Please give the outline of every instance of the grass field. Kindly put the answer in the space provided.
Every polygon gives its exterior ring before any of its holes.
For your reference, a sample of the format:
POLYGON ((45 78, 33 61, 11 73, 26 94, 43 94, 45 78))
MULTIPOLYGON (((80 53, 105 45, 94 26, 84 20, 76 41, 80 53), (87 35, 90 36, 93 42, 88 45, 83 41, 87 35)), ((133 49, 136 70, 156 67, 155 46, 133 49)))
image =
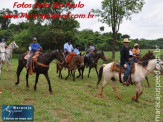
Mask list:
MULTIPOLYGON (((37 91, 34 91, 35 75, 29 77, 29 83, 30 87, 26 88, 25 76, 26 72, 24 69, 20 77, 20 84, 17 86, 15 86, 16 78, 16 71, 18 64, 18 60, 16 55, 11 61, 11 71, 7 72, 6 70, 6 66, 3 67, 2 74, 0 77, 0 86, 3 92, 0 96, 0 107, 4 104, 20 105, 34 105, 34 122, 59 122, 57 121, 66 122, 70 121, 79 122, 153 122, 155 119, 155 80, 153 75, 149 75, 149 81, 151 85, 151 89, 147 87, 146 81, 144 81, 143 86, 143 93, 139 100, 140 102, 139 104, 132 101, 131 98, 135 93, 135 86, 131 86, 127 87, 123 86, 118 82, 116 83, 118 84, 117 89, 122 99, 121 101, 116 99, 110 82, 104 90, 104 98, 99 98, 93 96, 99 94, 99 90, 95 90, 97 78, 94 68, 91 73, 90 78, 87 78, 88 68, 84 74, 84 79, 78 79, 74 82, 71 77, 67 80, 62 80, 58 78, 58 74, 56 74, 56 65, 54 60, 50 66, 49 74, 53 91, 52 96, 48 91, 48 83, 43 75, 40 76, 38 85, 37 86, 37 91)), ((107 58, 111 57, 111 52, 105 52, 107 58)), ((67 70, 63 70, 63 77, 66 77, 67 73, 67 70)), ((119 51, 116 54, 116 60, 119 60, 119 51)), ((106 63, 101 60, 100 59, 98 68, 101 64, 106 63)), ((163 109, 161 109, 161 116, 163 122, 163 109)), ((161 108, 163 108, 163 101, 161 98, 161 108)), ((143 54, 147 52, 147 49, 142 51, 143 54)), ((161 89, 161 95, 163 95, 163 89, 161 89)), ((2 113, 0 108, 0 118, 2 113)), ((161 82, 163 78, 161 75, 161 82)), ((163 83, 160 84, 163 86, 163 83)))

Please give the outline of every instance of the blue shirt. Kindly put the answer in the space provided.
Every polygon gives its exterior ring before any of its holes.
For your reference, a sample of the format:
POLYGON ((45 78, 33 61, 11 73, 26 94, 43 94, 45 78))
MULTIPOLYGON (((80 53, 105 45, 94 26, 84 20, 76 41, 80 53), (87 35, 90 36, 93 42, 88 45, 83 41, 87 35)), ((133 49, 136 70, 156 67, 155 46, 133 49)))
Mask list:
POLYGON ((33 52, 35 52, 38 51, 33 49, 40 49, 41 45, 40 47, 39 43, 36 44, 32 43, 31 43, 30 47, 31 45, 31 51, 33 52))
MULTIPOLYGON (((88 51, 90 52, 86 52, 90 54, 92 50, 92 49, 88 51)), ((90 48, 86 47, 85 50, 86 51, 90 48)))

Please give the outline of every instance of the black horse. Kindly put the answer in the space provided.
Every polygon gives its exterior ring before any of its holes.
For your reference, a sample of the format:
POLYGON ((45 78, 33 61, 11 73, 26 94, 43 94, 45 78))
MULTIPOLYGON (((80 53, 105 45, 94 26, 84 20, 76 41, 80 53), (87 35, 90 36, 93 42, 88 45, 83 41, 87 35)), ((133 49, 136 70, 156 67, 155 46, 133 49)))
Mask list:
MULTIPOLYGON (((54 58, 55 58, 62 62, 63 66, 65 64, 65 60, 61 57, 64 57, 61 55, 63 55, 61 51, 59 50, 53 50, 53 51, 46 53, 41 54, 38 58, 37 62, 38 62, 47 66, 52 62, 54 58)), ((35 82, 34 90, 36 90, 36 86, 38 82, 38 79, 40 74, 44 74, 48 82, 49 88, 49 90, 52 94, 52 90, 50 81, 48 73, 49 67, 45 67, 40 65, 37 63, 33 64, 35 65, 35 71, 36 75, 35 82)), ((17 82, 14 84, 18 85, 19 83, 19 77, 21 72, 26 65, 27 61, 27 60, 23 58, 28 54, 26 53, 22 54, 19 58, 19 62, 17 70, 17 82)), ((29 87, 28 81, 29 73, 28 75, 28 71, 27 69, 26 80, 26 86, 29 87)))
MULTIPOLYGON (((98 76, 97 66, 99 59, 101 59, 105 61, 106 61, 106 58, 103 51, 99 52, 101 53, 97 53, 91 56, 91 58, 89 57, 90 58, 85 57, 84 60, 84 64, 86 65, 86 63, 89 68, 88 77, 89 77, 91 70, 93 67, 95 68, 97 76, 98 76)), ((86 66, 83 67, 79 67, 78 69, 79 73, 79 76, 76 77, 79 78, 82 74, 82 79, 83 79, 83 75, 85 67, 86 66), (82 73, 81 72, 82 70, 82 73)))

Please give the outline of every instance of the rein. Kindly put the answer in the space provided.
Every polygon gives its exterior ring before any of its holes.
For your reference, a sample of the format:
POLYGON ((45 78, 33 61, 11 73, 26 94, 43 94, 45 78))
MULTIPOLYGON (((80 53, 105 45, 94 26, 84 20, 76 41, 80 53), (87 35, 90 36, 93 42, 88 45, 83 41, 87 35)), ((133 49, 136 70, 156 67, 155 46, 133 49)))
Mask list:
POLYGON ((37 61, 35 62, 40 66, 44 67, 49 68, 49 65, 44 64, 37 61))
MULTIPOLYGON (((144 69, 148 72, 155 75, 155 73, 150 71, 145 67, 143 66, 144 69)), ((135 58, 138 60, 138 63, 142 63, 139 59, 135 58)), ((149 61, 148 59, 147 61, 149 61)))

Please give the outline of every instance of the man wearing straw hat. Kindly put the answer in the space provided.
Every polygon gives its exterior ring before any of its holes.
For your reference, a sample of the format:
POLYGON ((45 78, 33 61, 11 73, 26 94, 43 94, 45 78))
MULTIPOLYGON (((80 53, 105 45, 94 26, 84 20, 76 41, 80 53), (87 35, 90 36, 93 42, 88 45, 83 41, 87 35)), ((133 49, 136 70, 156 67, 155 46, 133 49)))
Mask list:
POLYGON ((137 64, 139 57, 140 59, 140 53, 139 44, 137 43, 135 43, 133 49, 132 50, 133 56, 133 60, 132 58, 133 62, 136 62, 137 64))
POLYGON ((124 45, 122 48, 120 52, 120 62, 121 66, 125 68, 125 71, 123 79, 123 85, 129 85, 128 81, 128 77, 130 73, 131 70, 129 64, 129 50, 128 46, 130 42, 128 39, 129 38, 125 38, 123 41, 123 45, 124 45))

